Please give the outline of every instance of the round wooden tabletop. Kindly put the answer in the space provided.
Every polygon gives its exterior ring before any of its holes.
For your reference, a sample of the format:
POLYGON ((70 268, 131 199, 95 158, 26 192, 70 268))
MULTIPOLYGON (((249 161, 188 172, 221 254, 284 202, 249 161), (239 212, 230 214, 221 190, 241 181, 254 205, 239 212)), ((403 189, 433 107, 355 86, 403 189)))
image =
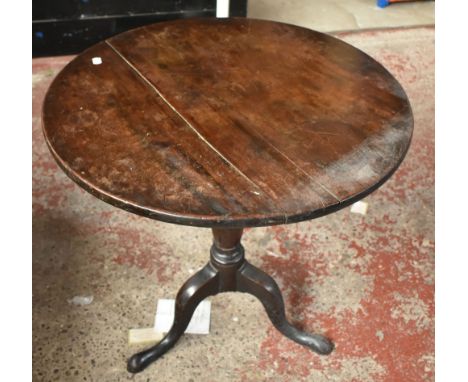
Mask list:
POLYGON ((288 24, 248 19, 188 19, 150 25, 115 36, 90 48, 70 62, 54 80, 45 98, 43 109, 43 130, 50 149, 59 164, 72 179, 99 198, 126 210, 163 221, 198 226, 259 226, 294 222, 314 218, 340 209, 372 192, 391 176, 403 159, 410 143, 413 126, 411 107, 403 88, 384 67, 363 52, 331 36, 288 24))

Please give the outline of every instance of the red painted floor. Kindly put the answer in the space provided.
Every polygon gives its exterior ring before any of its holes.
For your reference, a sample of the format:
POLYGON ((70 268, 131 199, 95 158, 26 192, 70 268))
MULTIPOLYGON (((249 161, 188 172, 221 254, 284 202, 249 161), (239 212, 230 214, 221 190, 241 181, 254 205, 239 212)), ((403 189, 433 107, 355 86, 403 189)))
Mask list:
MULTIPOLYGON (((383 187, 364 200, 370 205, 365 216, 351 213, 349 208, 318 220, 296 224, 247 230, 244 242, 249 260, 274 276, 283 291, 289 318, 304 329, 325 334, 334 340, 337 349, 329 356, 319 356, 281 336, 271 325, 259 302, 249 296, 233 293, 214 297, 212 301, 211 333, 207 336, 186 335, 173 350, 144 372, 133 377, 134 381, 331 381, 357 382, 434 381, 434 28, 412 28, 344 33, 337 35, 378 59, 399 79, 409 95, 415 118, 415 128, 412 146, 400 169, 383 187)), ((40 109, 44 94, 51 80, 71 57, 33 59, 33 375, 35 381, 125 381, 132 378, 125 370, 125 359, 136 350, 127 345, 127 329, 151 326, 157 298, 173 298, 183 281, 206 262, 211 238, 209 230, 169 225, 132 215, 105 204, 83 191, 63 174, 47 151, 40 128, 40 109), (93 295, 93 303, 77 307, 67 301, 78 295, 93 295)))

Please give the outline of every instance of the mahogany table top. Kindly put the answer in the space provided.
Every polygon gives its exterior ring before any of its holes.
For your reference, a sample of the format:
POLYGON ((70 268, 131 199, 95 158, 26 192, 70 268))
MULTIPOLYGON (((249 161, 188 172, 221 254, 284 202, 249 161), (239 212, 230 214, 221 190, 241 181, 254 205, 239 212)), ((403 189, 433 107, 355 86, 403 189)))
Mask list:
POLYGON ((288 24, 248 19, 188 19, 155 24, 123 33, 93 46, 72 60, 58 75, 48 90, 43 107, 43 130, 50 149, 59 164, 70 177, 94 195, 116 206, 141 215, 169 222, 199 226, 258 226, 287 223, 315 218, 342 208, 372 192, 391 176, 403 159, 410 144, 413 126, 413 118, 408 98, 399 83, 383 66, 361 51, 331 36, 288 24), (97 56, 102 62, 96 65, 92 62, 97 56))

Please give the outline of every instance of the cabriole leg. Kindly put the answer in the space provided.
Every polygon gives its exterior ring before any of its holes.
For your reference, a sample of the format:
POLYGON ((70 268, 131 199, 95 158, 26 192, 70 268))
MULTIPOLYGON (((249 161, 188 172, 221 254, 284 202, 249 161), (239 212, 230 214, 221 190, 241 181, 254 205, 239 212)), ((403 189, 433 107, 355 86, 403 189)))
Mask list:
POLYGON ((176 298, 175 309, 174 322, 170 330, 162 340, 156 345, 132 356, 128 361, 127 370, 132 373, 140 372, 174 346, 177 341, 184 332, 188 325, 196 308, 200 302, 208 296, 216 294, 218 290, 218 272, 208 263, 204 268, 199 271, 188 280, 179 291, 176 298))
POLYGON ((325 355, 331 353, 334 347, 330 341, 321 335, 315 334, 310 334, 299 330, 290 324, 286 319, 285 310, 283 299, 277 283, 267 274, 245 261, 244 265, 238 272, 238 283, 237 290, 241 292, 252 294, 260 300, 264 307, 272 323, 283 335, 296 342, 309 348, 314 352, 325 355))

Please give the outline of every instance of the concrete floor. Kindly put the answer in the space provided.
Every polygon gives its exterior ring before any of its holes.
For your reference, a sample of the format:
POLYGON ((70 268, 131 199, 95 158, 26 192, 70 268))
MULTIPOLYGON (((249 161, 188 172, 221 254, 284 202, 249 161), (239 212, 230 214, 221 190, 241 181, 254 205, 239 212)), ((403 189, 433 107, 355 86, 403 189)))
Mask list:
POLYGON ((423 25, 431 25, 435 23, 434 9, 435 1, 422 1, 393 4, 382 9, 376 6, 376 0, 269 0, 248 0, 248 17, 285 22, 325 32, 390 27, 397 27, 423 25))
MULTIPOLYGON (((281 336, 272 326, 258 301, 248 295, 229 293, 212 298, 211 335, 185 335, 174 349, 140 375, 132 376, 125 371, 126 358, 139 349, 127 345, 127 329, 152 325, 157 298, 172 298, 185 279, 206 262, 211 239, 209 230, 164 224, 124 212, 102 202, 83 191, 64 175, 48 153, 40 129, 40 107, 48 84, 71 57, 33 59, 33 381, 267 381, 414 382, 434 380, 434 35, 433 27, 411 29, 341 33, 337 36, 362 49, 380 61, 399 79, 409 95, 415 118, 415 132, 409 153, 399 170, 384 186, 365 199, 370 207, 366 216, 352 214, 349 208, 317 220, 291 225, 247 230, 244 242, 249 260, 274 276, 282 290, 290 319, 306 330, 324 333, 336 343, 336 351, 327 357, 318 356, 281 336), (78 306, 68 302, 76 295, 94 296, 90 305, 78 306)), ((296 7, 296 18, 286 13, 269 18, 286 21, 323 30, 353 29, 351 20, 330 22, 336 13, 328 13, 326 24, 313 14, 308 16, 310 4, 296 7)), ((419 9, 422 16, 413 24, 426 24, 428 3, 403 4, 404 9, 419 9)), ((253 17, 260 17, 258 13, 267 1, 252 0, 249 11, 253 17)), ((368 28, 366 17, 355 14, 361 28, 368 28)), ((268 1, 272 11, 280 2, 268 1)), ((352 0, 346 4, 360 3, 362 9, 364 1, 352 0)), ((377 12, 394 12, 391 7, 377 12)))

